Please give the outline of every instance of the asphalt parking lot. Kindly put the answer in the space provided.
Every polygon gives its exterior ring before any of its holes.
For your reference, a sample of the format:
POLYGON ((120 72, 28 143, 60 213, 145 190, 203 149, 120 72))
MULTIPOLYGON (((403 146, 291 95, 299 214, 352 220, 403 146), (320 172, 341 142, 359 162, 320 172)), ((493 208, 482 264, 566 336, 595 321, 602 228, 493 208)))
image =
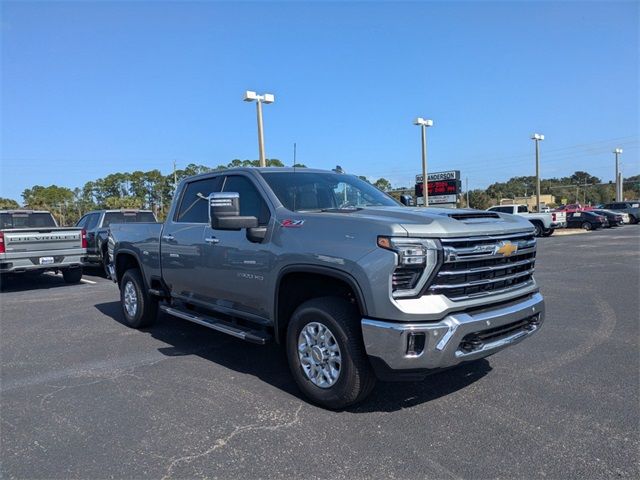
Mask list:
POLYGON ((122 325, 117 286, 91 272, 84 277, 90 282, 69 286, 58 276, 16 281, 0 292, 1 334, 1 478, 463 478, 530 477, 577 478, 639 477, 639 356, 640 226, 625 226, 619 229, 540 239, 536 277, 547 300, 547 321, 540 333, 521 344, 482 361, 432 376, 421 383, 379 383, 366 403, 342 412, 326 411, 304 402, 291 378, 283 352, 274 346, 255 346, 178 319, 162 315, 154 328, 139 332, 122 325))

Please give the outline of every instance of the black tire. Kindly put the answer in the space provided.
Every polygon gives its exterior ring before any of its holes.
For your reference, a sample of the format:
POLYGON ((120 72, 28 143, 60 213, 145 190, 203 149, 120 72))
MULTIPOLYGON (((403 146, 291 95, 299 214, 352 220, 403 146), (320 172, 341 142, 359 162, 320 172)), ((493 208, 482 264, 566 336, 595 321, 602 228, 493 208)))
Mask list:
POLYGON ((638 219, 633 215, 629 215, 630 224, 636 224, 638 223, 638 219))
POLYGON ((541 237, 543 234, 543 227, 541 223, 536 221, 534 222, 530 222, 533 224, 535 231, 534 229, 534 233, 535 237, 541 237))
POLYGON ((589 231, 593 229, 592 224, 588 222, 583 222, 581 226, 583 230, 589 231))
POLYGON ((105 277, 110 280, 110 275, 108 266, 109 264, 109 258, 108 253, 105 249, 102 253, 102 265, 105 277))
POLYGON ((158 300, 149 295, 145 286, 139 269, 133 268, 125 272, 120 283, 120 292, 123 315, 127 324, 133 328, 142 328, 150 326, 154 323, 157 317, 158 304, 158 300), (132 297, 131 295, 135 295, 135 309, 131 301, 132 297), (126 293, 130 296, 126 306, 125 300, 126 293), (131 292, 128 288, 134 289, 131 292), (127 304, 131 307, 127 309, 127 304))
POLYGON ((545 237, 549 237, 554 234, 554 229, 550 229, 552 228, 548 229, 545 229, 543 232, 542 236, 545 237))
POLYGON ((336 297, 323 297, 306 301, 296 309, 289 322, 287 330, 286 349, 290 368, 297 385, 312 402, 330 409, 340 409, 358 403, 368 396, 375 385, 376 379, 368 359, 363 342, 359 315, 356 307, 344 299, 336 297), (298 339, 301 332, 311 322, 319 322, 328 328, 340 350, 341 360, 339 374, 333 385, 323 388, 314 384, 304 371, 298 353, 298 339))
POLYGON ((80 268, 66 269, 62 270, 62 274, 65 282, 69 284, 75 284, 80 283, 83 273, 81 266, 80 268))

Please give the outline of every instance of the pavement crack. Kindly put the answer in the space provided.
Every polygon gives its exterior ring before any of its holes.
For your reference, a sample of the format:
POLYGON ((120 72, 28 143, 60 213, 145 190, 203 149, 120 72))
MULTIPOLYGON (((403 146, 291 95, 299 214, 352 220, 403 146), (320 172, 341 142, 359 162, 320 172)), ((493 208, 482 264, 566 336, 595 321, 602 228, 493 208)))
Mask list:
POLYGON ((253 424, 241 426, 236 426, 227 436, 217 439, 213 446, 202 452, 190 455, 183 456, 173 459, 166 469, 166 472, 162 479, 163 480, 170 479, 174 469, 178 464, 185 463, 189 463, 198 458, 205 457, 218 450, 224 447, 235 437, 243 433, 262 430, 273 431, 294 426, 300 422, 299 415, 303 405, 300 405, 294 414, 293 419, 274 425, 267 425, 253 424))

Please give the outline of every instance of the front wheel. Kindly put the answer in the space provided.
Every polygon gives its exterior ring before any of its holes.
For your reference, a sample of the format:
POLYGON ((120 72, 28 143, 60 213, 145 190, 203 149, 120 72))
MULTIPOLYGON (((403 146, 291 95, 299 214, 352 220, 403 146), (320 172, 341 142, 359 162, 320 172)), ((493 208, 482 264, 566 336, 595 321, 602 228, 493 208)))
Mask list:
POLYGON ((80 283, 82 278, 83 274, 82 268, 74 268, 72 269, 66 269, 62 271, 62 274, 65 282, 69 284, 75 284, 80 283))
POLYGON ((150 326, 155 322, 157 315, 158 301, 149 295, 143 282, 140 270, 134 268, 126 271, 123 276, 120 284, 121 302, 124 317, 128 325, 133 328, 142 328, 150 326))
POLYGON ((537 222, 533 222, 534 229, 534 233, 535 237, 541 237, 543 233, 543 228, 541 224, 537 222))
POLYGON ((592 225, 588 222, 584 222, 582 225, 582 229, 588 231, 592 230, 592 225))
POLYGON ((323 297, 309 300, 298 307, 290 320, 287 331, 286 349, 290 368, 297 385, 312 402, 331 409, 340 409, 359 402, 369 395, 375 384, 376 379, 368 360, 363 343, 359 316, 356 308, 346 300, 335 297, 323 297))

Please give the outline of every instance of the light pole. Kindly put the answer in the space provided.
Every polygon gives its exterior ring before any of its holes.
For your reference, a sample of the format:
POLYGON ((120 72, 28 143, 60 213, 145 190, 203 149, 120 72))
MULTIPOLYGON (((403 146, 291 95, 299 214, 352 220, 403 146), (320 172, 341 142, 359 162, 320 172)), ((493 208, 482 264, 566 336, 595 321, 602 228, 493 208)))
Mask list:
POLYGON ((258 138, 259 150, 259 163, 260 167, 266 167, 266 161, 264 145, 263 124, 262 107, 262 103, 269 104, 273 103, 275 99, 274 95, 266 93, 262 95, 258 95, 255 91, 246 91, 244 95, 244 101, 249 102, 256 101, 257 107, 258 138))
POLYGON ((536 200, 537 212, 539 213, 541 208, 540 199, 540 179, 539 156, 539 142, 544 140, 544 135, 542 134, 534 133, 531 138, 535 141, 535 146, 536 168, 536 200))
POLYGON ((417 125, 421 127, 422 151, 422 165, 423 187, 423 196, 424 202, 423 207, 428 207, 428 190, 427 167, 427 151, 426 128, 433 126, 433 121, 429 119, 425 119, 421 117, 419 117, 414 120, 414 125, 417 125))
POLYGON ((620 180, 619 161, 619 155, 623 153, 623 150, 620 148, 616 148, 612 151, 615 155, 615 201, 618 202, 622 201, 622 185, 620 180))

